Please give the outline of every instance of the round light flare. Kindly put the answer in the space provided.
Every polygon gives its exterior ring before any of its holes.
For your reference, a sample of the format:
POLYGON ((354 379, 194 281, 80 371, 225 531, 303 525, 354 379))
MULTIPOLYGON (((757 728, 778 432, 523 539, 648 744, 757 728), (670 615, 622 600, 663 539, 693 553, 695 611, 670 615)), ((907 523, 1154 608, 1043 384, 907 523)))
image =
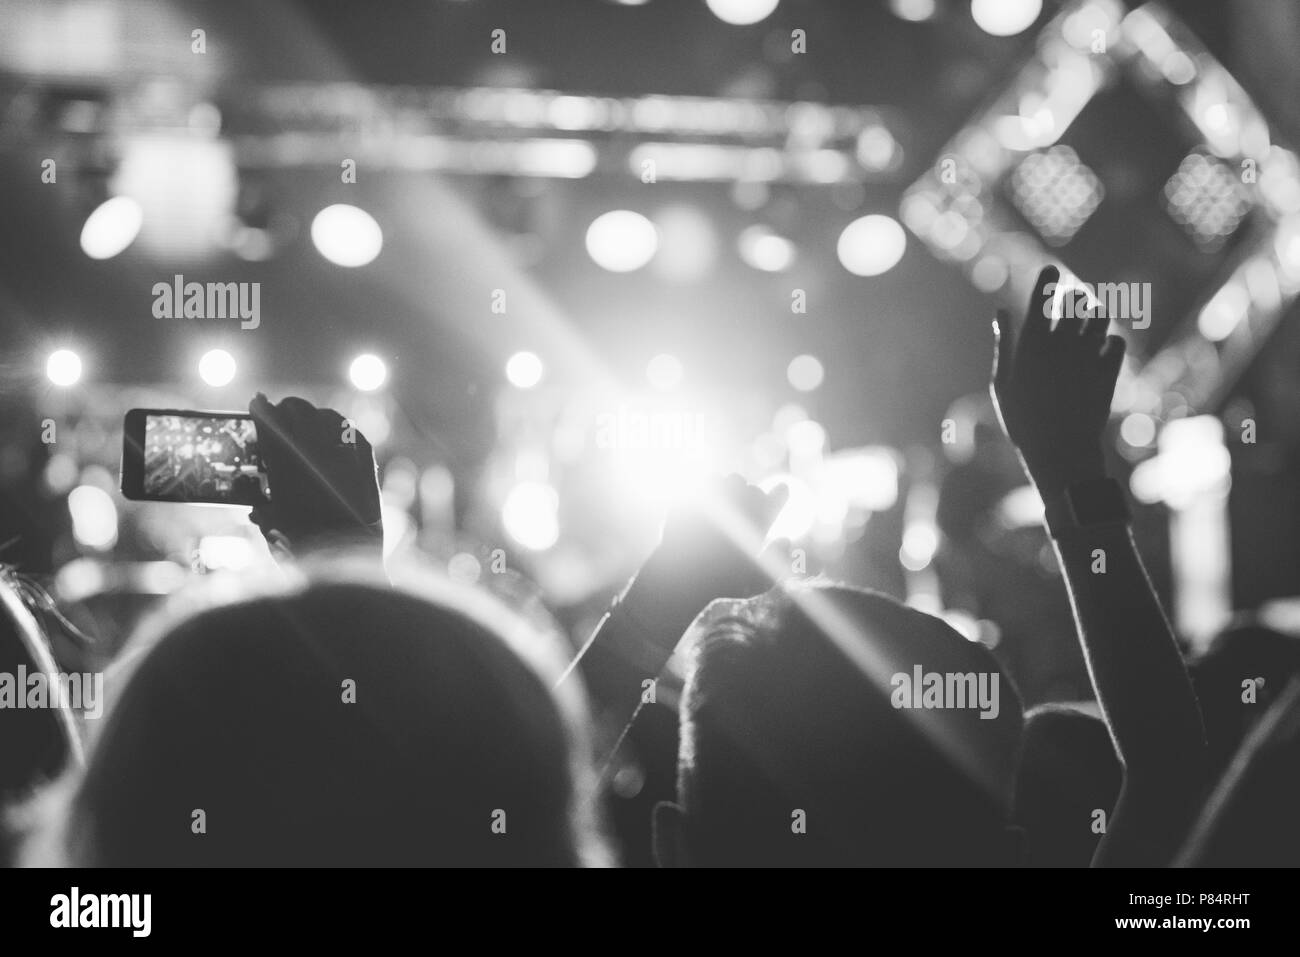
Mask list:
POLYGON ((371 392, 378 390, 384 385, 388 377, 388 368, 381 358, 371 353, 366 353, 357 356, 350 365, 348 375, 353 386, 360 391, 371 392))
POLYGON ((1131 413, 1122 420, 1120 428, 1120 434, 1123 441, 1132 448, 1147 448, 1153 444, 1157 436, 1157 427, 1155 421, 1151 416, 1141 413, 1131 413))
POLYGON ((90 485, 82 485, 73 489, 68 496, 68 505, 74 538, 80 544, 88 548, 99 550, 109 549, 116 543, 118 535, 118 519, 116 507, 110 495, 100 488, 90 485))
POLYGON ((900 562, 907 571, 920 572, 929 566, 939 547, 939 533, 937 527, 927 522, 910 523, 904 531, 899 556, 900 562))
POLYGON ((199 376, 207 385, 215 387, 222 387, 227 385, 234 379, 237 367, 234 357, 227 351, 223 349, 213 349, 205 353, 201 358, 198 365, 199 376))
POLYGON ((310 230, 312 241, 322 256, 336 265, 351 268, 363 266, 373 261, 382 252, 383 234, 378 222, 368 213, 357 207, 346 204, 335 204, 324 208, 313 219, 310 230))
POLYGON ((550 484, 536 482, 521 482, 512 488, 502 506, 501 515, 503 527, 513 540, 522 547, 531 551, 544 551, 555 545, 559 537, 558 506, 558 494, 550 484))
POLYGON ((64 387, 72 386, 80 380, 83 370, 81 358, 73 351, 66 349, 60 349, 51 353, 47 359, 46 366, 46 375, 50 382, 57 386, 64 387))
POLYGON ((644 267, 654 257, 659 245, 658 230, 647 217, 629 210, 614 210, 597 217, 590 225, 586 233, 586 248, 593 261, 604 269, 614 272, 630 272, 644 267))
POLYGON ((803 392, 812 392, 821 386, 825 374, 823 365, 817 358, 811 355, 804 354, 795 357, 789 364, 787 370, 787 377, 790 384, 794 389, 803 392))
POLYGON ((96 208, 85 221, 80 236, 80 243, 84 253, 92 259, 101 260, 113 258, 128 248, 138 235, 143 224, 143 211, 137 200, 124 196, 117 196, 107 200, 96 208))
POLYGON ((706 4, 711 12, 721 20, 729 24, 742 26, 755 24, 769 16, 778 6, 779 0, 706 0, 706 4))
POLYGON ((527 351, 521 351, 513 354, 507 361, 505 368, 506 377, 513 387, 525 390, 536 387, 543 379, 545 370, 542 360, 534 353, 527 351))
POLYGON ((779 272, 791 267, 796 257, 795 245, 788 239, 775 233, 763 226, 751 226, 742 231, 738 239, 738 250, 742 259, 753 268, 767 272, 779 272))
POLYGON ((653 387, 662 391, 668 391, 676 388, 682 381, 684 377, 684 368, 680 360, 671 354, 663 353, 655 356, 648 362, 646 370, 647 379, 653 387))
POLYGON ((842 232, 837 243, 837 254, 842 264, 849 272, 862 277, 872 277, 885 273, 900 261, 906 249, 906 236, 900 224, 889 216, 872 214, 860 218, 850 223, 842 232))
POLYGON ((1000 37, 1012 36, 1022 32, 1035 23, 1042 11, 1042 0, 971 0, 971 15, 976 24, 988 34, 1000 37))
POLYGON ((890 0, 890 8, 894 14, 904 20, 912 22, 923 22, 933 17, 936 11, 935 0, 890 0))

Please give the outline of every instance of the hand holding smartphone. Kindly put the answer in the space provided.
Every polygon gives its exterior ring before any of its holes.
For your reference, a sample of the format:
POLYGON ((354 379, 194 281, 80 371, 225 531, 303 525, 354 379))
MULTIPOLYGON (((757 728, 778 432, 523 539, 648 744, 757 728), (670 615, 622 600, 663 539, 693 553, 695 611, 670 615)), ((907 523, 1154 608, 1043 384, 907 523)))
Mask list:
POLYGON ((132 409, 125 415, 121 484, 123 495, 131 500, 245 506, 265 504, 271 496, 253 417, 247 413, 146 409, 132 409))

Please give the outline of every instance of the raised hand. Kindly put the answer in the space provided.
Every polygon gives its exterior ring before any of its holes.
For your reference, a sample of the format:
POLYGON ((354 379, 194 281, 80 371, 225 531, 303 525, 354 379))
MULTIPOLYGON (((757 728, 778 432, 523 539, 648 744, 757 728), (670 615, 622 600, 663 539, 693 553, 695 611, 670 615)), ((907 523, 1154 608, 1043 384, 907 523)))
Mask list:
POLYGON ((991 389, 1003 428, 1018 450, 1029 475, 1044 495, 1057 492, 1068 484, 1103 477, 1102 436, 1126 345, 1120 336, 1107 335, 1108 320, 1097 306, 1089 310, 1085 293, 1074 294, 1074 318, 1062 318, 1052 325, 1052 304, 1061 273, 1051 265, 1040 272, 1017 342, 1004 309, 993 324, 997 341, 991 389))
POLYGON ((333 409, 319 409, 302 398, 290 397, 275 405, 260 392, 248 406, 256 427, 260 453, 267 471, 270 498, 249 502, 255 505, 251 518, 274 545, 297 548, 313 544, 361 544, 373 547, 382 546, 382 528, 376 463, 371 445, 356 428, 333 409))
POLYGON ((748 598, 766 591, 772 585, 772 576, 761 567, 760 554, 766 534, 788 496, 784 486, 766 493, 735 474, 711 486, 702 497, 672 510, 666 520, 661 543, 647 564, 679 581, 682 593, 705 603, 717 598, 748 598))

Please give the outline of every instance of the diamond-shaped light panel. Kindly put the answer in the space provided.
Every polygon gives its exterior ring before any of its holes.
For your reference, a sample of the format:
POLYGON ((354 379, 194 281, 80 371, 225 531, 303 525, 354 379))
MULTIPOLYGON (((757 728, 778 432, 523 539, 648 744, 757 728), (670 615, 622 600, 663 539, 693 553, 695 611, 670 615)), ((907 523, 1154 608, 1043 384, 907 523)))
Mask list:
POLYGON ((1234 233, 1251 207, 1251 201, 1244 188, 1239 173, 1225 163, 1200 151, 1194 151, 1186 157, 1164 187, 1164 200, 1171 217, 1185 229, 1198 246, 1207 250, 1217 249, 1234 233))
POLYGON ((1010 182, 1014 204, 1050 245, 1057 246, 1065 244, 1074 236, 1096 209, 1105 194, 1099 179, 1078 157, 1070 146, 1058 145, 1044 151, 1032 153, 1025 157, 1012 173, 1010 182))

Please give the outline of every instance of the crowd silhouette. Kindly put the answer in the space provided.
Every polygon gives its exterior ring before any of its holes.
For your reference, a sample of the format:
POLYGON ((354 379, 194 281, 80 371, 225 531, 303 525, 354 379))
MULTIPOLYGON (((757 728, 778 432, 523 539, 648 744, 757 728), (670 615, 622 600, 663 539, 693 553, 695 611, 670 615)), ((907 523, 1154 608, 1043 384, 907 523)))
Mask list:
MULTIPOLYGON (((1084 298, 1052 317, 1059 272, 1045 268, 1023 318, 997 315, 991 389, 999 420, 1042 500, 1094 698, 1025 706, 996 654, 934 617, 880 593, 791 574, 780 544, 766 541, 781 498, 731 477, 667 518, 661 541, 585 642, 570 643, 555 624, 420 568, 384 566, 375 455, 363 436, 342 442, 343 417, 294 397, 275 404, 259 393, 249 405, 275 501, 257 500, 251 516, 270 544, 278 571, 184 588, 138 627, 107 673, 107 710, 87 738, 67 707, 0 708, 0 791, 8 808, 5 847, 10 862, 31 865, 286 865, 617 866, 626 855, 603 798, 620 768, 619 753, 674 654, 687 662, 676 733, 639 735, 642 749, 675 741, 676 800, 659 802, 642 822, 660 866, 1114 866, 1297 865, 1300 835, 1294 823, 1300 755, 1300 657, 1295 642, 1254 621, 1234 622, 1198 660, 1186 660, 1141 563, 1119 486, 1107 473, 1102 443, 1125 342, 1084 298), (1240 707, 1243 675, 1266 676, 1264 706, 1240 707)), ((16 570, 0 575, 0 673, 53 672, 57 610, 16 570)))

